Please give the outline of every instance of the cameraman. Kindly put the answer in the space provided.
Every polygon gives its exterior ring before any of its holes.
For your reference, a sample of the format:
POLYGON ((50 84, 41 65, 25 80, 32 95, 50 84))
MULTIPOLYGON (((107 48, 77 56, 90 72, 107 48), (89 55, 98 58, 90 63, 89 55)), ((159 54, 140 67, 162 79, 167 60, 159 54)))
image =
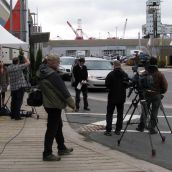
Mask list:
POLYGON ((145 127, 147 115, 146 111, 150 111, 150 121, 147 127, 148 127, 150 134, 157 134, 157 132, 155 129, 155 128, 157 124, 157 118, 159 107, 160 107, 161 99, 162 94, 166 93, 166 92, 168 88, 168 84, 166 79, 164 75, 158 69, 157 64, 157 60, 155 57, 151 57, 149 64, 146 69, 147 73, 152 76, 153 81, 151 87, 144 92, 144 97, 146 101, 146 106, 148 107, 143 107, 141 116, 139 125, 138 126, 136 129, 138 131, 143 132, 145 127))
POLYGON ((128 77, 127 73, 124 72, 124 70, 122 70, 120 62, 117 60, 116 59, 113 63, 114 70, 110 72, 107 76, 105 80, 105 84, 108 90, 108 100, 107 105, 106 124, 106 130, 104 133, 104 135, 109 136, 111 136, 112 124, 113 117, 113 113, 115 109, 115 106, 117 109, 117 119, 115 133, 116 135, 120 135, 120 132, 122 128, 123 122, 123 115, 124 105, 126 98, 126 90, 128 81, 128 77))

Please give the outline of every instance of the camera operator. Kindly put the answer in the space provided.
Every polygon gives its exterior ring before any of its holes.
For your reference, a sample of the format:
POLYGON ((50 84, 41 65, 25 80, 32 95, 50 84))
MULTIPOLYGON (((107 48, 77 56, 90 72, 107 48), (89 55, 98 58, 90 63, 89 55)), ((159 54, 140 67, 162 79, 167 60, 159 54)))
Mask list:
POLYGON ((126 91, 128 80, 128 75, 122 70, 120 62, 117 60, 116 59, 113 63, 114 70, 109 73, 106 78, 105 83, 106 87, 107 87, 109 92, 108 93, 107 113, 106 116, 106 130, 104 133, 104 135, 109 136, 111 136, 112 124, 113 117, 113 113, 115 109, 116 106, 117 110, 117 119, 115 133, 116 135, 120 135, 120 132, 122 128, 123 121, 123 117, 124 103, 126 99, 126 91))
POLYGON ((12 63, 7 69, 10 81, 11 97, 11 119, 19 120, 23 119, 20 116, 20 110, 22 105, 25 88, 29 85, 28 84, 25 79, 23 72, 23 70, 27 68, 29 66, 30 62, 28 58, 24 58, 24 64, 19 64, 19 59, 18 57, 14 57, 12 61, 12 63))
POLYGON ((146 105, 147 109, 143 107, 142 108, 142 112, 139 125, 138 126, 136 129, 138 131, 143 132, 146 124, 147 114, 146 112, 149 110, 150 112, 150 121, 147 127, 148 127, 150 134, 157 134, 157 132, 155 129, 155 128, 157 124, 157 118, 159 107, 160 107, 161 99, 162 94, 166 93, 168 86, 167 80, 166 79, 164 75, 158 69, 157 64, 157 60, 155 57, 151 57, 149 63, 149 64, 146 68, 146 72, 150 75, 152 76, 153 81, 151 87, 151 88, 145 90, 144 93, 144 97, 146 101, 146 105))

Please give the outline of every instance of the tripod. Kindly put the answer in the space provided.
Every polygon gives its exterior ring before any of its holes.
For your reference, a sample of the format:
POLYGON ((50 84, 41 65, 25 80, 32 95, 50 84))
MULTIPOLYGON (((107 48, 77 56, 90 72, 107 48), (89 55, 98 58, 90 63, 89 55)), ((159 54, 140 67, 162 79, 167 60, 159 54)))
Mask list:
POLYGON ((36 118, 39 119, 39 114, 37 112, 36 107, 33 107, 32 105, 32 114, 36 114, 36 118))
MULTIPOLYGON (((147 124, 151 121, 149 121, 151 117, 150 110, 152 109, 148 108, 147 102, 140 93, 136 92, 136 94, 133 100, 132 101, 132 102, 127 111, 125 117, 124 115, 124 119, 128 113, 131 109, 133 107, 132 113, 131 114, 129 120, 128 120, 123 132, 122 133, 122 134, 119 140, 118 141, 118 146, 119 146, 122 139, 127 129, 128 125, 132 124, 131 121, 132 118, 138 106, 138 104, 139 102, 142 108, 143 114, 147 115, 146 116, 146 127, 144 128, 149 128, 149 124, 147 124)), ((151 144, 152 152, 152 156, 155 156, 156 155, 156 151, 153 146, 152 140, 150 132, 149 131, 150 146, 151 144)), ((172 131, 169 123, 167 118, 163 107, 162 103, 161 101, 160 108, 162 111, 164 115, 171 132, 172 134, 172 131)), ((156 122, 156 127, 160 136, 162 140, 162 142, 165 142, 165 136, 162 135, 160 130, 159 129, 157 125, 157 124, 156 122)))
MULTIPOLYGON (((0 90, 0 115, 7 115, 5 116, 10 115, 11 112, 10 111, 8 107, 7 108, 7 104, 10 98, 10 95, 8 98, 5 104, 3 104, 2 100, 3 102, 2 98, 2 94, 3 94, 0 90)), ((4 91, 4 96, 5 96, 5 92, 4 91)), ((4 97, 4 98, 5 98, 5 97, 4 97)))

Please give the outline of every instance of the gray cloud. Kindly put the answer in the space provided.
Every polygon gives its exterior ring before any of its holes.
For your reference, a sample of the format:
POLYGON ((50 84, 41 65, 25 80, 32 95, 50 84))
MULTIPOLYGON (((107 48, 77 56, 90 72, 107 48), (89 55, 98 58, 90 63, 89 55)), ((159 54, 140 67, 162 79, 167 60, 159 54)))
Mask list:
MULTIPOLYGON (((55 38, 58 35, 65 39, 73 39, 75 36, 71 29, 69 27, 66 22, 70 21, 74 28, 77 29, 77 20, 78 18, 82 19, 82 26, 83 30, 87 35, 95 37, 101 36, 103 38, 107 37, 109 31, 113 37, 116 33, 117 28, 118 35, 121 36, 123 32, 124 24, 127 17, 128 20, 126 30, 126 38, 137 38, 139 32, 141 32, 142 25, 146 22, 146 0, 28 0, 29 6, 32 12, 36 12, 37 7, 38 8, 39 20, 39 25, 40 23, 44 31, 51 31, 51 38, 55 38)), ((161 3, 162 19, 162 23, 168 24, 172 21, 171 16, 171 0, 165 0, 161 3)))

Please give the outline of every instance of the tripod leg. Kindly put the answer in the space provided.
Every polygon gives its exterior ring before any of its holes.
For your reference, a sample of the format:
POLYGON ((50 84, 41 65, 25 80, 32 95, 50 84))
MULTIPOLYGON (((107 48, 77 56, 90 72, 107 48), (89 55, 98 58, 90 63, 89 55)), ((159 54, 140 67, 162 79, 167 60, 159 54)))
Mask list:
POLYGON ((136 95, 134 99, 133 98, 132 102, 129 107, 125 115, 124 114, 123 121, 127 115, 134 104, 136 99, 138 95, 136 95))
POLYGON ((165 136, 163 136, 157 124, 156 123, 156 127, 162 140, 162 142, 165 142, 165 136))
POLYGON ((126 113, 123 118, 123 121, 127 115, 132 107, 134 105, 132 104, 131 104, 128 109, 126 113))
POLYGON ((129 125, 132 118, 134 114, 137 107, 137 105, 139 101, 140 100, 137 101, 133 104, 134 106, 133 112, 132 113, 128 121, 127 120, 127 125, 125 127, 124 131, 123 131, 121 136, 119 140, 118 141, 118 146, 119 146, 122 139, 127 129, 128 125, 129 125))
MULTIPOLYGON (((149 103, 146 101, 142 101, 142 104, 144 112, 146 116, 146 122, 145 120, 146 124, 145 122, 146 125, 146 129, 147 127, 149 131, 149 124, 147 123, 150 123, 151 115, 151 111, 149 103)), ((152 156, 154 157, 156 154, 156 150, 154 149, 152 139, 150 131, 149 133, 148 131, 150 143, 152 151, 152 156)), ((158 130, 160 133, 159 129, 158 130)))
POLYGON ((149 134, 149 138, 152 151, 152 156, 155 156, 156 155, 156 151, 153 146, 152 138, 150 133, 147 134, 149 134))
POLYGON ((160 108, 163 113, 168 126, 172 134, 172 130, 166 115, 165 112, 162 102, 161 101, 160 108))
POLYGON ((35 107, 32 107, 32 114, 36 114, 37 119, 39 119, 39 114, 37 112, 35 107))

